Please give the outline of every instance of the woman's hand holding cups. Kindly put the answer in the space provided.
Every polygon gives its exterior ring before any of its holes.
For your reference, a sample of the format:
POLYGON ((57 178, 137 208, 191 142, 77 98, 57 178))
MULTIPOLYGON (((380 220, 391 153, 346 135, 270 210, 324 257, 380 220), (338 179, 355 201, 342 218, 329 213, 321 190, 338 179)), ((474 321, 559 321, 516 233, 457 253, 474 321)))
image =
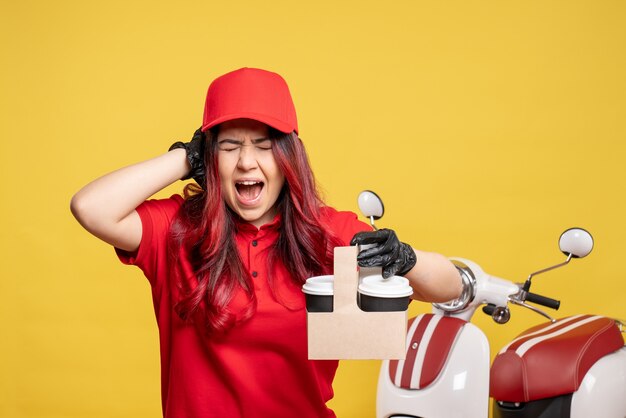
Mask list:
POLYGON ((393 230, 389 229, 380 229, 380 230, 368 232, 362 232, 355 234, 350 243, 352 245, 359 245, 374 244, 374 246, 360 251, 357 257, 359 266, 364 267, 382 267, 382 274, 384 278, 388 278, 394 275, 404 275, 414 267, 417 261, 415 253, 410 245, 400 242, 393 230))

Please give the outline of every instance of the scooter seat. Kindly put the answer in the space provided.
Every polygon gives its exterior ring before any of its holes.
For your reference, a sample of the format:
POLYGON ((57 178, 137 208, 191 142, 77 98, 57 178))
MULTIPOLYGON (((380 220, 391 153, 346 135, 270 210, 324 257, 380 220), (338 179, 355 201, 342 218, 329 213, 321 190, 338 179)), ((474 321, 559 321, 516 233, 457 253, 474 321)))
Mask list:
POLYGON ((510 402, 525 402, 572 393, 578 389, 585 375, 594 363, 604 356, 617 350, 625 345, 619 329, 614 320, 602 316, 578 315, 557 320, 554 324, 549 322, 529 329, 520 335, 501 350, 495 358, 491 369, 490 394, 495 400, 510 402))
POLYGON ((431 314, 423 314, 409 320, 406 344, 406 360, 390 360, 389 365, 389 379, 395 386, 405 389, 422 389, 430 385, 440 374, 445 364, 453 344, 461 330, 467 322, 460 319, 431 314))

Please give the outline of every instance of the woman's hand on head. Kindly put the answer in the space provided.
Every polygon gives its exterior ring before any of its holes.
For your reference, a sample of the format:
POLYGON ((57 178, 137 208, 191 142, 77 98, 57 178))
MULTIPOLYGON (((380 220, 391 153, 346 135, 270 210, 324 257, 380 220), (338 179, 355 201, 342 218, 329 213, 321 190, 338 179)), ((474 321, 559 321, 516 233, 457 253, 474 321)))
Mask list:
POLYGON ((180 148, 185 149, 187 156, 187 160, 189 164, 189 173, 181 179, 184 180, 192 178, 204 189, 206 184, 206 180, 205 173, 206 169, 204 160, 206 137, 203 131, 200 128, 195 131, 191 140, 186 143, 180 141, 176 142, 170 146, 169 151, 180 148))

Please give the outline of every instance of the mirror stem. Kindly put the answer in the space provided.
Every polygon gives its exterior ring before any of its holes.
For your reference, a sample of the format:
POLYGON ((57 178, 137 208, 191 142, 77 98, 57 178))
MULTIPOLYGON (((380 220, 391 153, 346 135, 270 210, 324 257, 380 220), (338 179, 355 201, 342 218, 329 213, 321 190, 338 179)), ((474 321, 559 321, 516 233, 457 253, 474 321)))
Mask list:
POLYGON ((533 276, 541 274, 546 272, 563 266, 569 263, 571 260, 573 256, 571 253, 568 253, 566 261, 547 268, 540 270, 530 274, 525 283, 523 287, 523 290, 527 292, 529 291, 531 283, 531 279, 533 276))

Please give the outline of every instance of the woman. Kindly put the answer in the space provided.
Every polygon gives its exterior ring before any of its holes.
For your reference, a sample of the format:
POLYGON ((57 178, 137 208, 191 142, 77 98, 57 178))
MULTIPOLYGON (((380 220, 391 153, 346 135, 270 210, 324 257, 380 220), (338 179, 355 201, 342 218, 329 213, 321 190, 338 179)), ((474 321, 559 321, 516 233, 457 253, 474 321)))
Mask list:
POLYGON ((296 113, 286 82, 277 74, 259 69, 244 68, 219 77, 209 86, 202 127, 189 143, 175 143, 166 154, 107 174, 84 187, 72 198, 71 209, 78 221, 91 233, 114 246, 122 262, 139 266, 150 281, 160 337, 163 412, 165 417, 334 417, 325 404, 333 395, 331 385, 338 362, 307 360, 306 317, 301 286, 308 276, 332 273, 332 251, 335 246, 363 243, 379 244, 359 254, 360 265, 381 265, 386 275, 404 274, 415 289, 414 298, 430 301, 447 301, 459 295, 461 285, 455 268, 441 255, 413 250, 410 246, 399 242, 391 230, 373 232, 352 213, 339 212, 322 204, 317 192, 304 147, 298 136, 296 113), (147 200, 150 196, 179 179, 193 176, 200 186, 187 185, 184 198, 178 195, 163 200, 147 200))

